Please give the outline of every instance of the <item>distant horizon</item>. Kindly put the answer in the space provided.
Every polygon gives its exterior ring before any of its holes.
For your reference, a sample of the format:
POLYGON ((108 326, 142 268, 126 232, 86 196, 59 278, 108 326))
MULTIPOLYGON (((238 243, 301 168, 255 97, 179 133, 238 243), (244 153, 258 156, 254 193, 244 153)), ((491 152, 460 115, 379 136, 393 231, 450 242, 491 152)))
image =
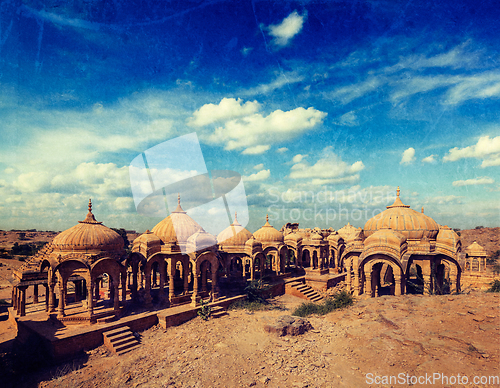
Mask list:
POLYGON ((150 3, 124 7, 86 3, 82 5, 37 2, 4 4, 0 17, 0 132, 0 229, 66 230, 85 218, 88 199, 92 198, 96 218, 107 226, 142 232, 153 227, 163 218, 148 218, 137 213, 132 194, 128 167, 134 158, 158 144, 195 131, 200 142, 207 170, 230 170, 242 175, 249 208, 248 231, 260 229, 269 213, 270 223, 277 229, 288 222, 298 222, 302 228, 340 228, 349 223, 358 227, 393 202, 399 185, 403 203, 452 228, 467 229, 500 225, 500 78, 500 10, 495 2, 359 2, 324 1, 250 2, 222 0, 160 4, 150 3))

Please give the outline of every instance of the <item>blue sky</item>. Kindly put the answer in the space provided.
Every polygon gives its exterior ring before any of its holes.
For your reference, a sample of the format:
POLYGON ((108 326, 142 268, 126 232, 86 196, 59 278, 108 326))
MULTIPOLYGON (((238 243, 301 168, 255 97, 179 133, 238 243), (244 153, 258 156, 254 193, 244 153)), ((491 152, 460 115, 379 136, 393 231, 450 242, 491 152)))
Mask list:
POLYGON ((162 2, 117 0, 80 2, 34 1, 2 1, 0 16, 0 229, 25 228, 64 230, 84 218, 88 199, 92 197, 96 218, 109 226, 145 231, 160 220, 137 214, 130 186, 129 165, 134 158, 151 147, 179 136, 196 131, 208 170, 232 170, 242 175, 250 211, 248 229, 253 232, 264 223, 266 212, 277 229, 286 222, 299 222, 302 227, 341 227, 348 222, 358 226, 393 202, 398 185, 403 202, 452 227, 498 226, 500 217, 500 130, 499 7, 494 1, 405 2, 391 1, 201 1, 162 2))

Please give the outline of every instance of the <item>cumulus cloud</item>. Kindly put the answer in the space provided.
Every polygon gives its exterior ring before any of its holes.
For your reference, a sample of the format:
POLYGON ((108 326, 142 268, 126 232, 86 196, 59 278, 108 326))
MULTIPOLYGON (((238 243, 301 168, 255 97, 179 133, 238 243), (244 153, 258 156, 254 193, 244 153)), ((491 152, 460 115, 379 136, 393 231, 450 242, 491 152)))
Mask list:
POLYGON ((271 25, 268 27, 269 33, 274 38, 272 42, 277 46, 284 46, 288 45, 292 38, 299 33, 302 29, 305 17, 305 15, 299 15, 296 10, 289 15, 279 24, 275 25, 271 25))
POLYGON ((472 158, 483 159, 481 167, 500 166, 500 135, 490 140, 489 136, 484 136, 479 138, 478 142, 474 145, 463 148, 455 147, 449 150, 448 154, 443 157, 443 162, 456 161, 465 158, 472 158))
POLYGON ((312 179, 313 184, 338 183, 347 181, 351 182, 359 179, 358 172, 362 171, 365 167, 362 161, 357 161, 351 165, 345 162, 337 155, 333 152, 332 147, 326 147, 323 151, 323 156, 313 165, 310 164, 302 158, 297 158, 298 162, 295 162, 291 168, 290 178, 295 179, 312 179))
POLYGON ((262 170, 264 168, 264 164, 262 163, 259 164, 254 166, 253 169, 258 170, 262 170))
POLYGON ((244 181, 260 181, 268 179, 270 175, 270 169, 266 169, 268 170, 262 170, 256 173, 246 176, 243 177, 244 181))
POLYGON ((402 158, 399 164, 406 165, 413 163, 416 160, 415 155, 415 149, 412 147, 410 147, 402 153, 402 158))
POLYGON ((437 156, 433 154, 433 155, 428 156, 422 159, 423 164, 424 163, 428 163, 431 164, 436 162, 435 157, 437 156))
POLYGON ((290 139, 311 130, 322 123, 327 113, 319 111, 312 107, 305 109, 301 107, 288 111, 277 110, 266 116, 260 113, 256 113, 239 118, 227 121, 224 126, 217 127, 213 133, 200 133, 200 137, 209 143, 214 144, 224 144, 224 149, 229 151, 234 150, 243 150, 242 154, 259 154, 265 152, 270 148, 271 144, 290 139))
POLYGON ((279 153, 283 153, 288 151, 288 148, 286 147, 282 147, 276 150, 278 151, 275 152, 279 153))
POLYGON ((270 145, 256 145, 258 146, 249 147, 242 151, 242 154, 247 155, 254 155, 261 154, 269 150, 270 149, 270 145))
POLYGON ((200 127, 211 124, 215 122, 225 121, 229 119, 250 115, 256 112, 260 109, 260 104, 256 101, 248 101, 244 103, 239 97, 238 99, 232 98, 223 98, 218 105, 212 104, 206 104, 194 112, 192 116, 188 121, 188 125, 196 127, 200 127))
POLYGON ((485 185, 492 184, 495 182, 493 178, 487 177, 477 177, 479 178, 475 178, 466 180, 461 180, 455 181, 451 184, 454 186, 462 186, 481 185, 485 185))
POLYGON ((306 155, 299 154, 295 155, 292 159, 292 162, 295 163, 299 163, 306 157, 308 156, 306 155))

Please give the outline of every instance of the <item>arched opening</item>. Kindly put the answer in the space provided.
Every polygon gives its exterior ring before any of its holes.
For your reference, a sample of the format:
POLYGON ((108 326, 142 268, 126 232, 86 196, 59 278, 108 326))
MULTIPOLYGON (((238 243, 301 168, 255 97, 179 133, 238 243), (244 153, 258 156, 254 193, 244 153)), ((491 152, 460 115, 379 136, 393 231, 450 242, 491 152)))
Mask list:
POLYGON ((311 264, 311 262, 309 250, 305 249, 302 253, 302 266, 305 268, 309 268, 311 264))
POLYGON ((435 273, 435 277, 434 290, 437 295, 450 294, 449 271, 450 270, 446 271, 446 268, 445 264, 441 263, 436 266, 435 273), (448 276, 446 276, 446 272, 448 272, 448 276))
POLYGON ((406 290, 406 294, 424 294, 424 285, 423 272, 421 266, 412 262, 407 273, 406 290))

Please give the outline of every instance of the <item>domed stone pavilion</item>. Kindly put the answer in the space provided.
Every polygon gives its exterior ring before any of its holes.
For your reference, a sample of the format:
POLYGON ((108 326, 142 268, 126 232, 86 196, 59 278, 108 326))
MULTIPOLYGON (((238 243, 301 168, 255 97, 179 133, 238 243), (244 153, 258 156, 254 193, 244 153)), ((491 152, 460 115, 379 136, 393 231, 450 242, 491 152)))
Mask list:
POLYGON ((217 239, 208 233, 182 209, 179 195, 176 209, 167 217, 161 221, 150 231, 149 230, 134 240, 128 264, 133 271, 128 275, 132 277, 132 298, 137 300, 139 292, 143 297, 146 306, 151 306, 155 297, 160 304, 166 301, 165 289, 168 282, 168 302, 170 306, 190 301, 195 306, 201 297, 208 295, 208 287, 210 282, 212 300, 218 299, 218 276, 219 262, 217 256, 217 239))
POLYGON ((410 291, 427 294, 459 291, 463 257, 460 239, 456 233, 446 226, 441 226, 422 212, 417 212, 401 202, 399 186, 396 199, 386 210, 367 221, 365 225, 356 238, 347 239, 340 265, 347 270, 346 282, 355 295, 366 294, 373 296, 384 294, 400 295, 410 291))
POLYGON ((57 235, 52 242, 47 245, 14 273, 16 281, 13 291, 13 304, 19 315, 24 317, 26 303, 25 296, 27 287, 34 286, 34 302, 38 304, 38 286, 43 285, 46 289, 46 311, 51 315, 57 313, 56 318, 62 322, 79 322, 87 320, 93 322, 101 316, 94 310, 100 298, 99 285, 105 276, 108 282, 110 299, 113 305, 114 316, 120 316, 120 310, 119 287, 121 283, 122 305, 126 300, 125 279, 126 270, 123 264, 126 259, 126 255, 123 238, 116 232, 96 220, 92 212, 92 204, 89 199, 88 214, 84 220, 57 235), (73 288, 72 299, 68 295, 68 285, 71 281, 73 288), (67 314, 67 302, 71 299, 72 313, 67 314), (86 314, 82 314, 82 309, 86 310, 86 314))
POLYGON ((284 238, 283 233, 274 228, 269 222, 269 218, 266 214, 266 223, 253 234, 255 239, 262 244, 263 254, 266 259, 264 265, 264 271, 274 271, 276 274, 285 273, 286 255, 288 254, 288 250, 284 242, 284 238))
POLYGON ((237 213, 232 224, 216 236, 219 243, 219 253, 223 260, 226 276, 246 279, 249 274, 251 280, 255 280, 256 272, 261 278, 263 273, 263 267, 265 260, 262 251, 262 244, 254 238, 254 235, 241 225, 237 219, 237 213))

